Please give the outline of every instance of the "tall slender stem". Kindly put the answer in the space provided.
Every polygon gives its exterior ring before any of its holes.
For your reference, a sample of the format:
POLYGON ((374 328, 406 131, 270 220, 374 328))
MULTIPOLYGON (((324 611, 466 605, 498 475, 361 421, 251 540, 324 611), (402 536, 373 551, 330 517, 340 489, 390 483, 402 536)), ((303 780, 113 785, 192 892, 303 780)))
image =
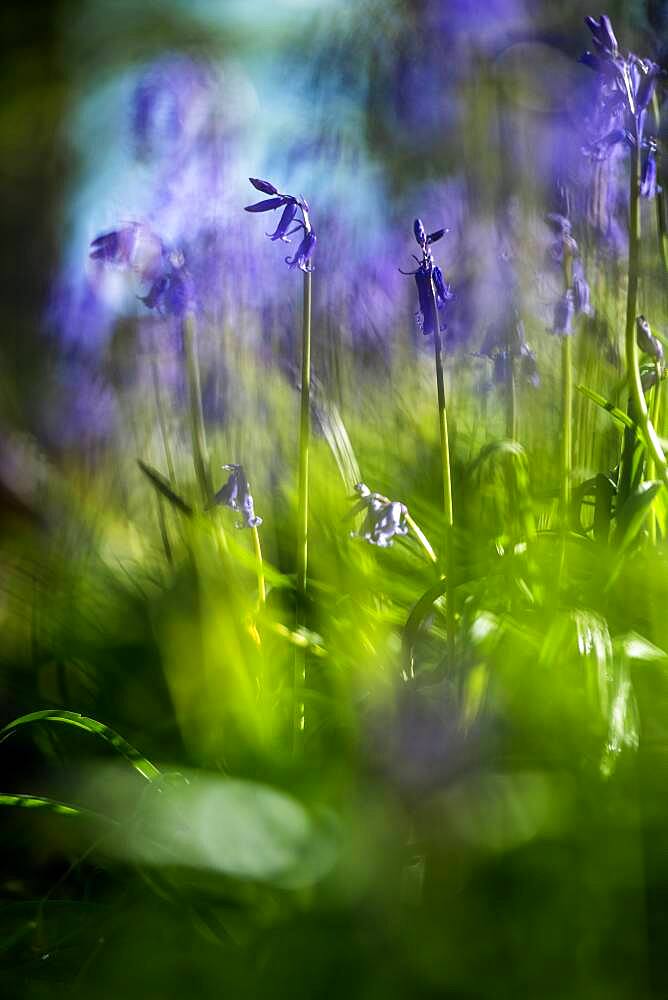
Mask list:
MULTIPOLYGON (((305 270, 303 290, 301 398, 300 418, 297 530, 297 552, 296 556, 297 576, 297 630, 302 623, 305 607, 308 558, 308 487, 310 420, 311 337, 312 274, 305 270)), ((295 655, 294 682, 294 742, 305 729, 305 718, 303 694, 306 683, 306 650, 298 649, 295 655)))
POLYGON ((209 464, 204 423, 197 343, 197 325, 194 313, 190 310, 185 314, 183 322, 183 338, 189 397, 190 420, 194 467, 200 490, 202 502, 205 507, 210 503, 213 494, 209 464))
POLYGON ((156 357, 157 346, 155 336, 152 334, 150 346, 150 362, 156 409, 168 473, 170 481, 174 486, 176 481, 173 461, 167 429, 167 425, 162 400, 159 373, 156 357))
MULTIPOLYGON (((656 381, 653 391, 650 417, 652 425, 660 435, 661 374, 661 366, 656 362, 655 369, 656 381)), ((657 520, 653 504, 649 513, 648 525, 650 541, 652 545, 656 545, 657 535, 657 520)), ((647 479, 654 479, 656 472, 656 463, 651 455, 647 464, 647 479)))
POLYGON ((454 517, 448 425, 444 381, 441 338, 435 291, 432 282, 433 310, 435 319, 434 344, 439 418, 441 460, 445 525, 446 573, 446 623, 448 642, 448 651, 451 663, 454 657, 455 645, 454 569, 454 517))
POLYGON ((508 352, 506 371, 506 437, 510 440, 517 440, 517 409, 516 388, 514 366, 514 359, 511 353, 508 352))
POLYGON ((650 418, 642 384, 639 363, 639 352, 636 335, 637 299, 639 272, 640 228, 640 201, 639 197, 640 175, 640 158, 637 141, 631 150, 629 217, 629 238, 627 300, 625 335, 625 353, 631 403, 637 415, 637 419, 650 456, 655 463, 664 481, 668 483, 668 465, 658 436, 650 418))
MULTIPOLYGON (((569 525, 571 493, 572 459, 573 392, 572 336, 566 332, 562 338, 562 356, 561 360, 562 388, 562 459, 561 493, 563 526, 566 531, 569 525)), ((570 248, 564 242, 563 251, 563 266, 565 293, 568 294, 572 287, 573 279, 573 269, 570 248)))
POLYGON ((256 566, 258 586, 258 600, 260 607, 264 606, 266 599, 266 591, 262 552, 259 534, 257 526, 254 526, 251 530, 256 561, 256 566))
POLYGON ((568 528, 571 494, 572 442, 573 387, 572 364, 572 337, 566 334, 562 339, 562 481, 561 486, 562 512, 564 527, 568 528))
MULTIPOLYGON (((666 232, 666 209, 665 194, 662 187, 657 186, 655 198, 656 206, 657 228, 658 246, 660 259, 665 273, 668 274, 668 235, 666 232)), ((652 99, 652 108, 655 121, 656 135, 660 135, 661 120, 659 100, 655 90, 652 99)))

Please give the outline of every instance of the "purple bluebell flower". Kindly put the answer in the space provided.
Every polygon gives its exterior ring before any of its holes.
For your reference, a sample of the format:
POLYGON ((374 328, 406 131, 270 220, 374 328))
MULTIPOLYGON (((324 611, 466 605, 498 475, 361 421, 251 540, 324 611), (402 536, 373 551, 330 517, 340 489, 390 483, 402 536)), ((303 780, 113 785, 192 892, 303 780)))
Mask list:
POLYGON ((591 16, 586 16, 584 20, 592 33, 592 40, 596 49, 598 54, 604 57, 616 59, 619 53, 618 43, 614 33, 610 19, 606 14, 601 14, 598 20, 591 16))
POLYGON ((237 528, 248 527, 253 528, 261 525, 263 519, 254 513, 254 503, 249 484, 242 466, 237 464, 227 464, 221 467, 230 473, 228 480, 215 495, 213 505, 219 505, 226 506, 242 515, 242 521, 237 523, 237 528))
POLYGON ((657 143, 655 139, 649 139, 646 144, 646 148, 644 154, 641 177, 640 192, 641 197, 648 199, 655 197, 658 189, 657 178, 657 165, 656 161, 657 147, 657 143))
POLYGON ((101 234, 92 241, 90 256, 94 261, 132 271, 147 288, 146 294, 137 296, 148 308, 157 310, 160 314, 182 316, 185 311, 193 306, 193 293, 190 279, 185 267, 184 255, 179 251, 170 248, 145 224, 132 222, 118 229, 101 234))
POLYGON ((540 381, 535 353, 526 342, 524 324, 515 308, 498 322, 489 327, 478 355, 489 358, 493 364, 493 383, 504 386, 513 372, 515 360, 519 362, 519 372, 521 379, 537 387, 540 381))
POLYGON ((358 532, 351 532, 351 537, 359 537, 376 546, 385 548, 391 546, 395 536, 403 536, 408 533, 407 508, 402 502, 392 501, 378 493, 371 492, 364 483, 359 483, 354 487, 359 499, 351 511, 351 516, 364 511, 365 515, 361 528, 358 532))
POLYGON ((294 254, 284 259, 291 269, 298 268, 306 273, 313 270, 311 260, 316 244, 316 236, 312 228, 308 203, 304 198, 280 193, 272 183, 258 178, 249 178, 252 185, 258 190, 270 196, 266 199, 245 207, 245 211, 252 213, 261 213, 283 208, 282 214, 274 233, 266 234, 273 241, 290 242, 289 236, 301 231, 302 238, 294 254), (296 217, 299 212, 302 218, 296 217))
POLYGON ((649 323, 643 315, 638 315, 636 322, 636 337, 639 348, 653 359, 658 366, 663 367, 664 355, 663 345, 660 340, 653 334, 649 323))
POLYGON ((572 267, 573 271, 572 280, 572 286, 574 301, 574 307, 576 315, 584 315, 589 316, 593 315, 593 308, 591 302, 590 288, 584 274, 584 268, 580 257, 573 259, 572 267))
POLYGON ((557 301, 555 305, 552 332, 557 335, 562 336, 570 336, 573 332, 573 323, 575 315, 575 298, 573 290, 569 287, 557 301))
POLYGON ((441 269, 434 262, 430 247, 446 233, 447 229, 440 229, 428 235, 420 218, 414 221, 414 235, 422 253, 422 258, 413 255, 418 265, 416 271, 400 273, 414 275, 417 287, 419 306, 419 324, 424 336, 435 333, 441 330, 438 313, 453 296, 450 286, 445 283, 441 269))

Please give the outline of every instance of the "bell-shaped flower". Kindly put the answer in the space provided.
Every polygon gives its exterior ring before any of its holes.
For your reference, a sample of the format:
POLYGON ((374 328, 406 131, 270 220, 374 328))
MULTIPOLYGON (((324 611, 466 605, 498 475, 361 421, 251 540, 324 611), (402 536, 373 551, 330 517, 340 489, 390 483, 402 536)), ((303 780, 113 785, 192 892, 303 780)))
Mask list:
POLYGON ((256 515, 254 509, 254 503, 249 484, 242 466, 237 464, 227 464, 221 467, 230 473, 228 480, 215 495, 213 505, 219 505, 226 506, 242 515, 242 521, 236 523, 238 528, 247 527, 253 528, 262 524, 262 518, 256 515))
POLYGON ((441 328, 439 321, 439 311, 454 297, 450 286, 445 282, 442 271, 434 262, 430 247, 446 233, 448 229, 440 229, 428 235, 422 222, 419 218, 415 220, 413 229, 416 240, 422 252, 422 258, 414 257, 418 265, 416 271, 408 272, 400 270, 402 274, 409 274, 415 277, 418 294, 419 311, 418 316, 418 323, 424 335, 437 333, 441 328))
POLYGON ((306 273, 313 270, 311 259, 314 252, 317 240, 311 224, 308 204, 304 198, 282 193, 270 182, 256 178, 249 178, 252 185, 258 190, 270 196, 264 200, 245 207, 245 211, 252 213, 262 213, 282 208, 282 214, 274 232, 265 234, 273 241, 290 242, 289 236, 299 232, 302 234, 300 242, 294 254, 284 259, 291 269, 298 268, 306 273))
POLYGON ((660 340, 652 333, 650 325, 646 318, 641 314, 636 321, 636 336, 638 347, 646 354, 650 356, 659 367, 663 367, 664 357, 664 353, 663 346, 660 340))
POLYGON ((359 532, 351 532, 351 537, 359 537, 374 545, 384 548, 392 546, 394 536, 403 536, 408 533, 407 508, 402 502, 392 501, 380 494, 371 492, 364 483, 359 483, 354 487, 360 498, 351 511, 352 515, 365 511, 365 516, 359 532))

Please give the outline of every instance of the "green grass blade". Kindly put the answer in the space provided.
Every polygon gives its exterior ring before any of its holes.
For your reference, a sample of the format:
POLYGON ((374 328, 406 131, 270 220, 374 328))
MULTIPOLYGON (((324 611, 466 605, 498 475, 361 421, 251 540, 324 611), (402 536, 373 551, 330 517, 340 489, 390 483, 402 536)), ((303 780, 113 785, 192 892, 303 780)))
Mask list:
POLYGON ((46 797, 23 794, 5 793, 0 793, 0 806, 4 806, 49 812, 55 814, 96 820, 103 819, 110 822, 106 817, 81 807, 75 806, 46 797))
POLYGON ((137 459, 138 466, 151 483, 158 493, 167 499, 170 504, 187 516, 191 516, 193 512, 192 507, 175 492, 170 483, 163 475, 140 459, 137 459))
POLYGON ((160 771, 128 742, 111 728, 95 720, 77 713, 61 710, 44 710, 22 716, 14 720, 0 730, 0 743, 8 738, 21 726, 36 722, 54 722, 68 724, 99 736, 112 746, 114 750, 122 756, 148 781, 153 781, 160 776, 160 771))

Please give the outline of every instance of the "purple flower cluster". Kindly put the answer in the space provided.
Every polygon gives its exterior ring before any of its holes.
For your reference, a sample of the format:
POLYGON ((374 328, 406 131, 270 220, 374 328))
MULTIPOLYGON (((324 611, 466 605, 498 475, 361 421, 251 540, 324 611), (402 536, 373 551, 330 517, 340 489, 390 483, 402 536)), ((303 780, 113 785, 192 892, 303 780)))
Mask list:
POLYGON ((296 267, 307 273, 313 269, 311 258, 315 249, 317 239, 311 224, 308 204, 304 198, 280 193, 274 185, 267 181, 255 178, 249 178, 252 185, 258 190, 271 197, 245 207, 245 211, 253 213, 262 213, 282 208, 283 210, 277 226, 274 232, 266 235, 273 241, 290 242, 289 237, 299 231, 302 235, 300 243, 292 257, 288 256, 284 259, 291 269, 296 267))
POLYGON ((419 309, 419 325, 424 335, 438 333, 440 328, 438 312, 454 297, 449 285, 445 283, 441 269, 434 262, 431 250, 431 245, 441 239, 448 230, 440 229, 428 234, 420 218, 414 221, 414 235, 422 254, 421 258, 413 255, 418 265, 416 271, 400 273, 414 275, 418 291, 419 309))
POLYGON ((641 195, 646 198, 654 197, 657 189, 656 171, 657 137, 645 134, 647 111, 661 73, 660 67, 650 59, 643 59, 632 53, 622 55, 609 16, 603 14, 598 18, 590 17, 584 18, 592 34, 593 51, 586 51, 580 60, 597 73, 599 84, 595 121, 599 135, 584 147, 584 152, 595 160, 605 159, 614 147, 621 144, 639 149, 642 164, 641 195))
POLYGON ((179 250, 168 248, 158 235, 146 225, 134 222, 103 234, 92 240, 90 258, 105 265, 113 265, 134 272, 141 283, 147 287, 146 294, 138 296, 148 309, 154 309, 162 315, 180 316, 193 305, 193 292, 191 280, 186 270, 184 256, 179 250))
POLYGON ((254 503, 249 484, 242 465, 237 464, 227 464, 221 467, 231 474, 226 482, 215 495, 213 505, 220 505, 225 506, 241 514, 242 521, 237 523, 238 528, 246 527, 255 528, 262 524, 263 519, 254 513, 254 503))

